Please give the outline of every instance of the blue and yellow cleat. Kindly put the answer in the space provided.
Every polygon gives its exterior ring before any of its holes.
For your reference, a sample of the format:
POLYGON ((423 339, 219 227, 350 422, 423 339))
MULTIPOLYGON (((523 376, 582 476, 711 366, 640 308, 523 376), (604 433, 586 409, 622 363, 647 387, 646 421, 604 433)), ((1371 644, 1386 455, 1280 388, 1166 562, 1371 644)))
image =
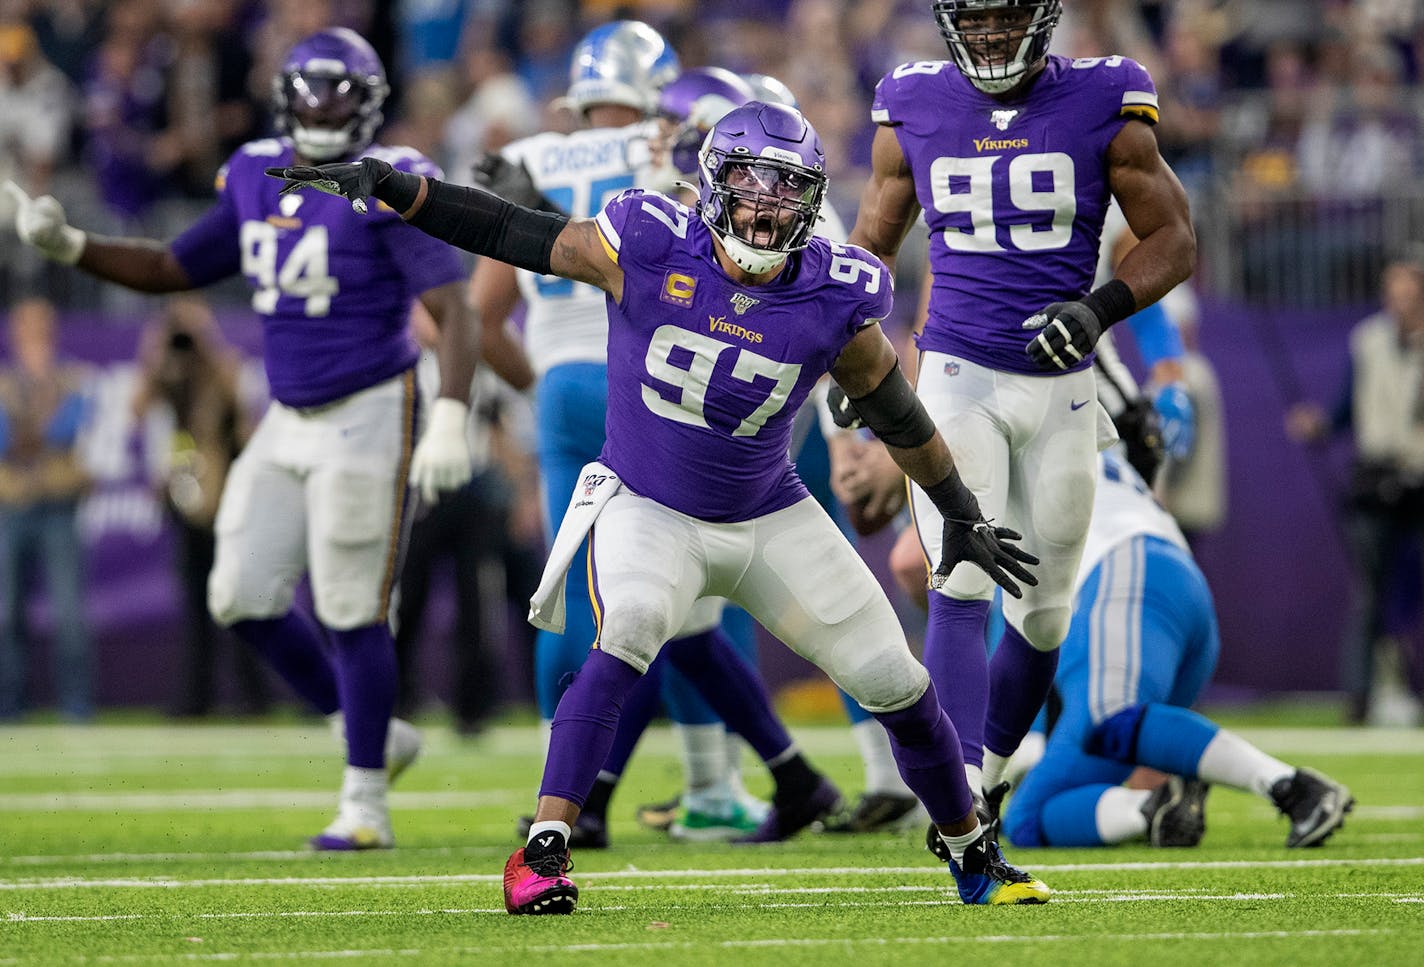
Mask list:
POLYGON ((1052 892, 1043 882, 1009 864, 996 843, 983 834, 965 850, 963 867, 954 861, 936 826, 930 824, 927 834, 927 847, 938 858, 947 862, 956 881, 961 901, 968 905, 1042 904, 1049 900, 1052 892))

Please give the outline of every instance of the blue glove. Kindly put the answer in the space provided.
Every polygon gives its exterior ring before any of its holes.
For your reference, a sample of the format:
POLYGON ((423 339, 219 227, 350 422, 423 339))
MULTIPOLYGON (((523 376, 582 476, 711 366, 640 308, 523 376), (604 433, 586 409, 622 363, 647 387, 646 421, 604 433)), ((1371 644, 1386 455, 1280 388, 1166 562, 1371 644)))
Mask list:
POLYGON ((1167 456, 1175 460, 1184 460, 1190 455, 1195 439, 1195 416, 1193 404, 1182 383, 1169 383, 1159 389, 1154 399, 1154 406, 1160 419, 1162 443, 1167 456))

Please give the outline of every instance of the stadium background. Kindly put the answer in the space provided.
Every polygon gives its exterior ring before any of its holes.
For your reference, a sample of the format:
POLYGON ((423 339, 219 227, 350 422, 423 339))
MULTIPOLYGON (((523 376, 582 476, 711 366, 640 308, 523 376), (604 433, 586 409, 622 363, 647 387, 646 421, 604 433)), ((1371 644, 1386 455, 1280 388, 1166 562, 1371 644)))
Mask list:
MULTIPOLYGON (((1342 446, 1311 453, 1285 439, 1284 409, 1302 397, 1331 404, 1344 378, 1348 329, 1375 305, 1378 272, 1388 254, 1421 234, 1419 83, 1424 62, 1424 11, 1412 0, 1258 0, 1254 2, 1070 0, 1055 48, 1074 57, 1124 52, 1150 67, 1162 96, 1161 147, 1191 192, 1200 240, 1201 345, 1220 377, 1227 421, 1228 513, 1222 529, 1203 538, 1198 556, 1217 596, 1224 643, 1212 697, 1234 701, 1279 692, 1329 693, 1338 687, 1338 647, 1350 571, 1335 520, 1349 452, 1342 446)), ((0 2, 0 175, 61 198, 75 225, 102 232, 170 238, 205 206, 216 167, 241 140, 267 133, 266 94, 282 52, 304 33, 333 23, 356 27, 376 43, 394 82, 383 142, 415 144, 459 180, 477 151, 570 119, 558 104, 572 45, 590 26, 619 15, 644 18, 667 33, 687 66, 710 64, 777 75, 794 89, 827 145, 835 206, 851 221, 868 163, 870 91, 883 72, 904 61, 945 56, 924 0, 751 0, 614 2, 559 0, 281 0, 268 3, 171 0, 0 2), (26 86, 39 58, 54 69, 42 90, 26 86)), ((128 416, 138 336, 162 305, 37 261, 19 245, 0 209, 0 289, 8 309, 22 294, 43 293, 62 311, 61 343, 67 355, 94 363, 95 415, 84 451, 99 483, 82 510, 101 705, 160 705, 172 696, 179 639, 177 591, 168 561, 170 535, 148 475, 155 436, 128 416)), ((240 279, 208 291, 227 336, 256 360, 260 334, 240 279)), ((450 628, 448 595, 439 595, 421 660, 428 687, 440 693, 450 628)), ((761 652, 769 680, 780 686, 809 672, 783 648, 761 652)), ((527 657, 511 639, 505 661, 507 698, 528 695, 527 657)), ((1417 594, 1401 592, 1394 624, 1411 639, 1417 594)), ((40 704, 49 697, 45 649, 39 648, 33 673, 40 704)), ((922 266, 922 244, 908 247, 900 271, 913 279, 922 266)), ((42 638, 48 620, 42 600, 34 614, 42 638)), ((899 326, 915 301, 901 296, 899 326)))

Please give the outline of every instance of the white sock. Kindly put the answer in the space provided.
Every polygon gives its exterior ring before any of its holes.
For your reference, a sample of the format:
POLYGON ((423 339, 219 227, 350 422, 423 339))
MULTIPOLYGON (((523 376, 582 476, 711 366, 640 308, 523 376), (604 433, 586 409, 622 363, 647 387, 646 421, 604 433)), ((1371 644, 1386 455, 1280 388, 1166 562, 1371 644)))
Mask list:
POLYGON ((539 741, 540 761, 547 761, 548 753, 551 741, 551 737, 552 721, 540 719, 537 732, 539 741))
POLYGON ((947 847, 956 863, 962 865, 965 851, 973 843, 982 835, 982 829, 976 820, 974 828, 971 832, 963 835, 947 835, 941 831, 939 833, 940 837, 947 847))
POLYGON ((1001 756, 985 748, 983 754, 982 777, 982 788, 986 790, 991 789, 998 785, 1002 780, 1008 764, 1010 757, 1001 756))
POLYGON ((984 787, 984 780, 981 768, 965 762, 964 769, 967 782, 972 792, 977 795, 981 795, 984 787))
POLYGON ((1148 830, 1148 821, 1141 811, 1142 806, 1151 794, 1151 790, 1138 790, 1119 786, 1110 788, 1100 796, 1095 809, 1095 820, 1098 833, 1105 844, 1115 844, 1144 836, 1148 830))
POLYGON ((724 756, 724 776, 733 789, 741 787, 743 753, 746 746, 745 742, 738 734, 728 731, 723 727, 724 756))
POLYGON ((913 796, 912 792, 900 776, 894 757, 888 734, 878 720, 872 718, 852 725, 852 732, 858 746, 864 769, 864 783, 866 793, 878 793, 899 796, 913 796))
POLYGON ((1018 787, 1027 773, 1043 758, 1046 750, 1046 737, 1042 732, 1030 731, 1021 742, 1019 747, 1009 761, 1004 777, 1014 787, 1018 787))
POLYGON ((347 765, 345 769, 341 797, 342 801, 385 809, 387 786, 387 771, 383 768, 364 768, 347 765))
POLYGON ((1203 751, 1197 767, 1198 775, 1203 780, 1253 792, 1269 800, 1271 786, 1281 778, 1288 778, 1294 774, 1294 768, 1270 756, 1232 732, 1221 728, 1203 751))
POLYGON ((551 831, 556 831, 562 835, 566 845, 571 837, 571 826, 567 823, 560 821, 539 821, 531 824, 526 844, 533 843, 536 837, 543 833, 551 831))
POLYGON ((727 774, 726 729, 720 722, 704 725, 674 725, 681 742, 686 788, 691 793, 696 793, 714 786, 725 786, 727 774))

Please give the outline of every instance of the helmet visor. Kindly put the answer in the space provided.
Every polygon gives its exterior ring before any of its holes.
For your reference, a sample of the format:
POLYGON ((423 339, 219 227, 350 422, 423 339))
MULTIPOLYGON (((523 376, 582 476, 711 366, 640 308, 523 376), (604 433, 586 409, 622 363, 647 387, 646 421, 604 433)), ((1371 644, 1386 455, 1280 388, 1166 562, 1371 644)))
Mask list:
POLYGON ((819 208, 826 181, 824 175, 790 164, 759 159, 755 161, 725 161, 719 179, 725 195, 725 212, 726 226, 734 236, 761 250, 788 252, 804 246, 810 236, 819 208))
POLYGON ((285 85, 290 108, 297 121, 306 126, 336 128, 342 127, 360 112, 367 88, 353 75, 337 76, 296 71, 287 76, 285 85))

